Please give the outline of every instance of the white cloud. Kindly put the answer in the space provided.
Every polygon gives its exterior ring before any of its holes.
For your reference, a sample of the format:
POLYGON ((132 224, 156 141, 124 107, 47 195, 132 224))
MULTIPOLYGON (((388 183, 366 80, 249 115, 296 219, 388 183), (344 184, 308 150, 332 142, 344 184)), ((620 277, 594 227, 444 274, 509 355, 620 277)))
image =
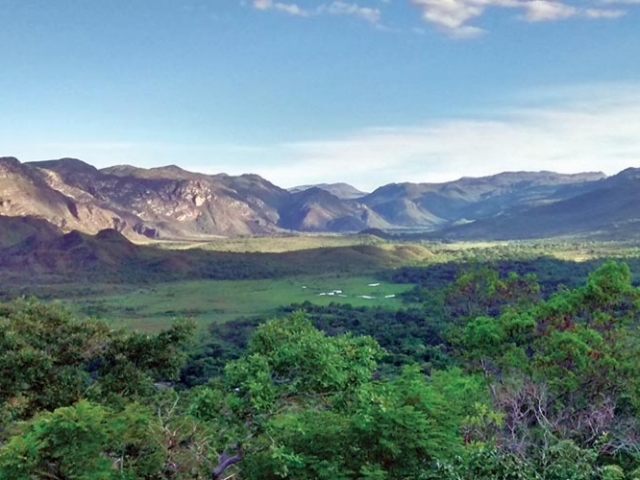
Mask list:
POLYGON ((609 9, 605 9, 589 8, 584 11, 585 17, 593 19, 613 19, 618 18, 625 15, 627 13, 623 10, 615 9, 616 10, 609 9))
MULTIPOLYGON (((615 19, 626 15, 627 10, 619 8, 600 8, 605 5, 626 5, 628 9, 633 5, 640 4, 640 0, 587 0, 574 5, 575 0, 403 0, 418 7, 421 11, 422 19, 455 38, 474 38, 486 32, 483 28, 468 23, 482 16, 491 8, 506 8, 522 12, 517 17, 527 22, 542 22, 557 21, 572 18, 601 19, 615 19)), ((295 16, 306 17, 324 15, 340 15, 357 17, 381 28, 383 11, 379 7, 367 6, 346 0, 316 1, 303 4, 291 2, 280 2, 276 0, 252 0, 253 7, 258 10, 272 10, 295 16)), ((389 0, 379 0, 378 5, 386 7, 392 2, 389 0)))
POLYGON ((576 16, 580 11, 576 8, 557 1, 541 0, 527 0, 524 7, 526 20, 533 22, 552 21, 559 20, 576 16))
POLYGON ((373 23, 379 22, 381 15, 380 9, 360 6, 354 3, 348 3, 338 0, 329 4, 321 6, 318 11, 336 15, 351 15, 373 23))
MULTIPOLYGON (((577 6, 558 0, 411 0, 414 5, 421 9, 423 20, 432 24, 454 37, 465 38, 473 37, 483 33, 483 29, 467 24, 472 20, 482 16, 488 8, 505 8, 521 10, 522 14, 520 18, 528 22, 541 22, 556 21, 570 18, 613 19, 625 15, 626 11, 619 9, 605 9, 593 7, 577 6)), ((633 3, 640 2, 640 0, 602 0, 608 3, 633 3)))
POLYGON ((272 0, 254 0, 253 5, 255 9, 260 10, 268 10, 272 9, 280 11, 291 15, 298 16, 309 16, 310 12, 304 9, 298 5, 293 3, 289 3, 275 2, 272 0))
MULTIPOLYGON (((305 8, 296 3, 289 3, 279 2, 272 0, 253 0, 253 7, 257 10, 276 10, 294 16, 304 16, 333 15, 352 16, 369 22, 378 25, 381 19, 382 13, 379 8, 362 6, 356 3, 349 3, 342 0, 334 0, 330 2, 325 2, 319 3, 314 6, 305 8)), ((391 3, 383 0, 382 3, 391 3)))

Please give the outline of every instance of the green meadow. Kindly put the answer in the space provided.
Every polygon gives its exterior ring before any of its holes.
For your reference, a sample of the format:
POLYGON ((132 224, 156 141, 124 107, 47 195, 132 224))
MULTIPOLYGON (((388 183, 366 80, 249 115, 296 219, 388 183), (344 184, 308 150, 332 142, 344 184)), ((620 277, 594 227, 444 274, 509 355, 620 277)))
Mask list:
MULTIPOLYGON (((636 243, 592 242, 559 239, 543 241, 495 242, 401 242, 385 241, 369 236, 309 236, 277 238, 225 239, 196 247, 215 251, 201 251, 202 261, 207 261, 208 256, 228 252, 252 251, 245 257, 216 259, 213 263, 228 276, 226 280, 186 280, 177 275, 177 281, 163 281, 163 274, 155 274, 158 281, 142 283, 114 282, 107 284, 89 282, 19 285, 8 282, 13 296, 32 295, 45 300, 58 299, 79 314, 105 320, 118 327, 155 332, 167 327, 176 319, 191 318, 204 327, 214 322, 226 322, 242 317, 270 314, 282 306, 308 301, 322 306, 335 302, 360 306, 386 306, 399 309, 401 302, 395 295, 409 289, 412 285, 392 284, 379 279, 380 272, 386 272, 386 279, 393 267, 426 265, 449 262, 467 263, 500 261, 507 259, 533 259, 543 257, 575 261, 587 261, 599 258, 637 258, 640 252, 636 243), (254 261, 256 270, 270 264, 273 270, 271 278, 243 279, 241 273, 253 268, 254 261), (335 249, 338 245, 345 247, 351 243, 356 249, 335 249), (368 285, 381 283, 374 287, 368 285)), ((169 250, 185 250, 196 246, 165 243, 161 248, 169 250)))
POLYGON ((191 281, 157 284, 153 286, 135 288, 125 292, 96 294, 75 297, 64 301, 76 312, 106 320, 114 325, 154 332, 168 327, 174 319, 185 318, 195 319, 200 326, 206 326, 213 322, 224 322, 241 317, 268 313, 284 305, 308 301, 321 305, 327 305, 332 302, 348 303, 354 306, 380 306, 398 307, 402 304, 396 295, 406 290, 411 286, 386 283, 371 276, 353 276, 326 275, 294 277, 282 279, 218 281, 191 281))

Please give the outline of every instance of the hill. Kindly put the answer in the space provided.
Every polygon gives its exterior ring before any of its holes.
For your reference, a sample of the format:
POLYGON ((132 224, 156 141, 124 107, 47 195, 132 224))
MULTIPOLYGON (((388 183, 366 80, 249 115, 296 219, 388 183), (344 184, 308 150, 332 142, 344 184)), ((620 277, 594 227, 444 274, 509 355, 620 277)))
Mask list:
POLYGON ((587 173, 572 175, 566 175, 549 172, 507 172, 496 175, 478 178, 464 177, 456 181, 439 184, 424 183, 420 184, 409 183, 391 184, 381 187, 360 200, 388 221, 400 226, 436 230, 457 223, 462 223, 499 215, 515 206, 532 206, 556 201, 578 195, 586 189, 595 188, 595 183, 605 178, 602 173, 587 173))
POLYGON ((245 253, 210 251, 198 249, 172 250, 134 244, 119 232, 113 229, 105 229, 93 236, 75 230, 65 234, 38 233, 25 237, 22 241, 0 249, 0 276, 6 288, 22 285, 62 283, 80 284, 85 283, 143 284, 200 279, 229 280, 282 278, 294 275, 320 274, 329 271, 336 273, 370 272, 385 267, 416 261, 430 254, 426 249, 398 246, 389 248, 367 245, 353 245, 342 247, 319 248, 279 253, 245 253))

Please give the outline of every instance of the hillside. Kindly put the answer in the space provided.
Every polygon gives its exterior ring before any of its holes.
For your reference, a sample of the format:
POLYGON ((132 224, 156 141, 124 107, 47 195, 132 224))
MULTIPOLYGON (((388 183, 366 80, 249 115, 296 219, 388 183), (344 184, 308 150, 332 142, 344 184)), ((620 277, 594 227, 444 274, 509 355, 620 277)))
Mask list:
POLYGON ((276 230, 277 206, 280 199, 287 192, 256 176, 231 177, 224 175, 212 176, 188 172, 175 166, 156 168, 148 170, 125 166, 111 168, 100 171, 77 160, 64 159, 59 161, 34 162, 29 165, 48 172, 53 186, 89 203, 111 210, 126 226, 122 229, 126 233, 132 231, 149 237, 186 238, 207 235, 246 235, 271 233, 276 230))
POLYGON ((313 231, 332 231, 336 232, 357 231, 369 228, 391 228, 392 225, 365 205, 354 201, 346 201, 319 187, 314 187, 291 195, 290 199, 282 210, 281 225, 292 230, 313 231))
POLYGON ((415 261, 430 254, 426 249, 401 246, 389 248, 367 245, 355 245, 340 247, 317 248, 279 253, 245 253, 210 251, 198 249, 174 250, 134 244, 118 231, 106 228, 95 235, 89 235, 75 230, 65 234, 43 230, 25 237, 19 242, 0 248, 0 279, 4 282, 5 290, 15 286, 36 284, 67 283, 79 284, 84 283, 144 284, 199 279, 228 280, 280 278, 294 275, 311 274, 320 274, 328 270, 337 273, 375 271, 381 268, 415 261))
POLYGON ((0 215, 0 249, 7 248, 20 243, 31 237, 36 236, 42 238, 53 238, 61 234, 61 230, 45 220, 29 216, 19 216, 13 217, 0 215))

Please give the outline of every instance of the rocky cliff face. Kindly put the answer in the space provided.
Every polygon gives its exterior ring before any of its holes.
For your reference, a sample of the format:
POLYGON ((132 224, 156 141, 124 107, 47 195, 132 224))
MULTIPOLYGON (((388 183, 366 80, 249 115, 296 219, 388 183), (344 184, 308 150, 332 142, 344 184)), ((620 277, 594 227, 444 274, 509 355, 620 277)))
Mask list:
POLYGON ((112 228, 118 221, 110 211, 101 208, 90 201, 90 195, 67 186, 58 180, 55 174, 21 163, 16 158, 0 158, 0 214, 8 216, 31 216, 45 219, 54 225, 66 230, 79 229, 92 233, 96 233, 100 230, 106 228, 112 228))
POLYGON ((109 210, 117 221, 116 229, 130 235, 134 233, 152 237, 168 237, 189 238, 214 235, 246 235, 271 233, 277 230, 277 205, 271 205, 260 197, 265 197, 270 201, 278 200, 286 192, 259 178, 244 178, 195 174, 175 167, 146 170, 126 166, 100 170, 77 160, 64 159, 56 161, 35 162, 28 165, 44 172, 44 177, 50 187, 66 194, 79 204, 109 210))

